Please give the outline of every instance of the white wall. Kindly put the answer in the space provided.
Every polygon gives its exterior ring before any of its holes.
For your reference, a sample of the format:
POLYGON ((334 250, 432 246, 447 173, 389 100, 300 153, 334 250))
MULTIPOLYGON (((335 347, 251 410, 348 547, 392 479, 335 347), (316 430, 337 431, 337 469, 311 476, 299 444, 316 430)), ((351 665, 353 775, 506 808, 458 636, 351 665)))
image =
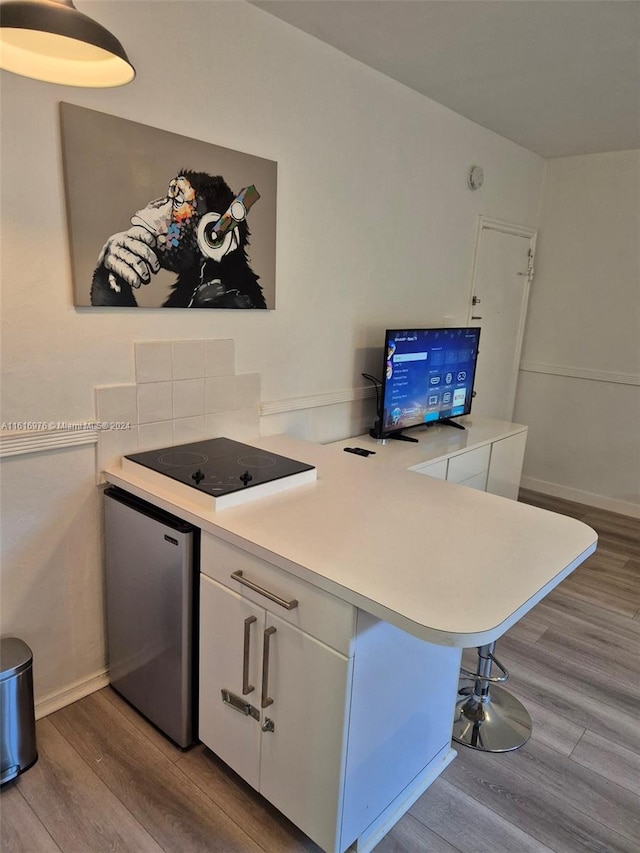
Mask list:
POLYGON ((556 159, 548 163, 536 259, 536 273, 532 288, 514 419, 529 426, 523 484, 541 491, 640 516, 640 150, 556 159))
MULTIPOLYGON (((237 373, 262 373, 262 400, 278 413, 263 419, 262 431, 287 430, 318 441, 344 437, 353 424, 373 416, 369 400, 284 413, 291 398, 339 395, 363 386, 361 370, 379 372, 383 329, 397 324, 465 323, 476 221, 479 213, 536 227, 546 162, 243 2, 83 2, 82 8, 120 36, 139 74, 134 83, 122 89, 95 91, 58 87, 2 73, 2 284, 3 292, 2 421, 92 421, 94 386, 133 382, 133 342, 147 340, 234 338, 237 373), (63 197, 58 107, 62 100, 278 161, 277 305, 275 312, 74 309, 63 197), (483 165, 486 183, 478 193, 467 190, 466 175, 472 163, 483 165)), ((33 647, 37 700, 51 709, 64 689, 104 672, 100 522, 92 450, 85 447, 3 460, 3 634, 17 634, 33 647)))

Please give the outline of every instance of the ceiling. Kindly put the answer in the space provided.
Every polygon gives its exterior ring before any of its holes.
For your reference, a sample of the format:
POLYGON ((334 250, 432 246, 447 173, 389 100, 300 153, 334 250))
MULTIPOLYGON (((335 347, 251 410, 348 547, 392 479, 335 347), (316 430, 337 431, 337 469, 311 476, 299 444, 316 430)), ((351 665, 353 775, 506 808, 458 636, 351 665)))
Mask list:
POLYGON ((255 0, 253 4, 479 124, 546 158, 640 148, 640 3, 635 0, 255 0))

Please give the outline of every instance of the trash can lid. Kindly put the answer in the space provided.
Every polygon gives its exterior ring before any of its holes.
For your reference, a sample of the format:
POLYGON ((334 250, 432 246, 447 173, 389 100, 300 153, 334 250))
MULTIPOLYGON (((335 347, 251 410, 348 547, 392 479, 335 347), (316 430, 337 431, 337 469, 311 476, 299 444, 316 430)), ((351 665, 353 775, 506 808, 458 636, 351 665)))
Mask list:
POLYGON ((18 638, 12 637, 0 639, 0 682, 3 682, 9 678, 15 677, 29 668, 32 661, 32 653, 28 645, 18 638))

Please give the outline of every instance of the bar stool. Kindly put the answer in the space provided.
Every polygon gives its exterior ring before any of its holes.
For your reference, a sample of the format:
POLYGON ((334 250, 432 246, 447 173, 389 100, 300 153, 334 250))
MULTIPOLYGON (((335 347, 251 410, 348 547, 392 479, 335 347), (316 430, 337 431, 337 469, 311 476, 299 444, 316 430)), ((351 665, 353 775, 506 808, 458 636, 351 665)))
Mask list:
POLYGON ((494 651, 496 643, 492 643, 478 647, 478 664, 475 673, 461 668, 461 678, 474 680, 474 687, 463 687, 457 692, 462 698, 456 703, 453 728, 453 741, 486 752, 496 753, 512 751, 519 748, 529 739, 532 729, 531 717, 524 706, 505 689, 496 685, 507 680, 510 675, 495 656, 494 651), (497 676, 491 676, 492 663, 503 673, 497 676))

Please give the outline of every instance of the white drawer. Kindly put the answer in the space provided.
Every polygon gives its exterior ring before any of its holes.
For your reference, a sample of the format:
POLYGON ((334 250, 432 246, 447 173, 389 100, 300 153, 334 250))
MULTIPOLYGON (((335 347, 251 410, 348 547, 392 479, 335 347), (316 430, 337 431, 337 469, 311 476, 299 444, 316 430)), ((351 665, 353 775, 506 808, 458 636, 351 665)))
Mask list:
POLYGON ((418 467, 410 469, 418 473, 426 475, 443 480, 447 479, 447 459, 443 459, 436 462, 431 463, 418 467))
POLYGON ((350 656, 350 647, 355 628, 356 608, 324 591, 241 549, 203 531, 201 538, 201 572, 304 631, 344 654, 350 656), (296 605, 290 609, 284 605, 296 601, 296 605), (276 597, 280 601, 274 601, 269 595, 276 597), (257 586, 257 590, 246 584, 257 586))
POLYGON ((490 445, 488 444, 483 446, 457 455, 449 459, 447 476, 447 480, 458 483, 465 481, 476 475, 488 472, 490 452, 490 445))

